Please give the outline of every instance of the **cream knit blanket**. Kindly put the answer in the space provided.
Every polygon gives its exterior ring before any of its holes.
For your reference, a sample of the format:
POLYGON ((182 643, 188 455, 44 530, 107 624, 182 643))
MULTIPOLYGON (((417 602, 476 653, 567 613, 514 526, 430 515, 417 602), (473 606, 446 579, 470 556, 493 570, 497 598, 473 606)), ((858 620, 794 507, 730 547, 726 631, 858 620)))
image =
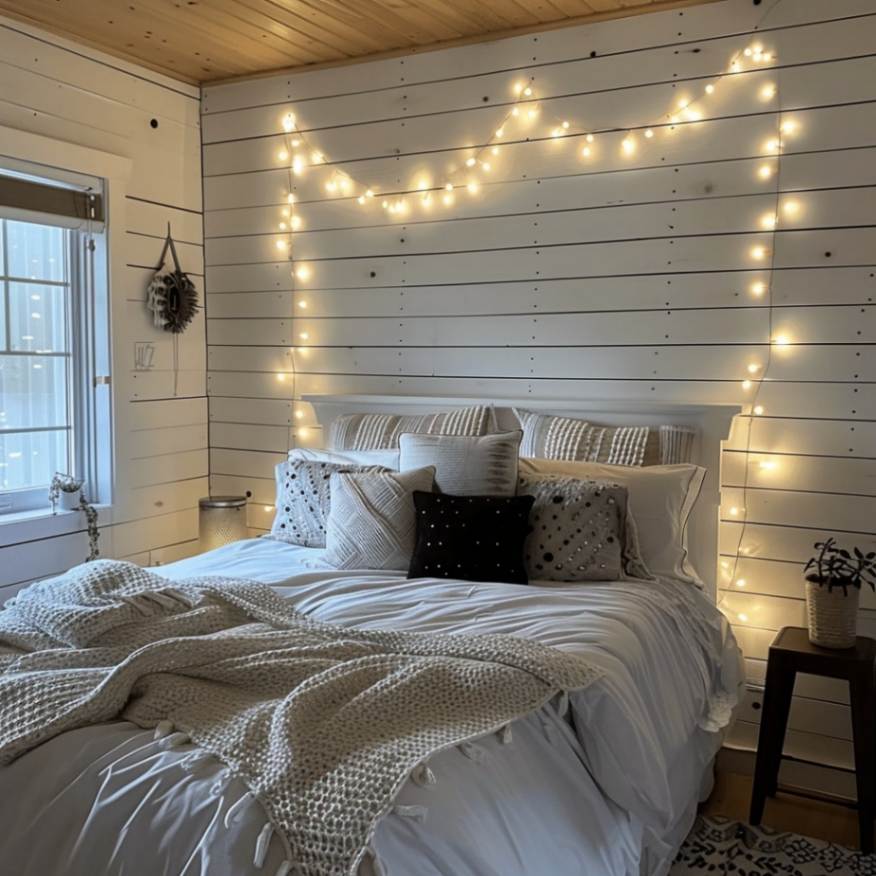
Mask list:
POLYGON ((528 640, 508 636, 438 635, 342 628, 314 621, 291 608, 267 586, 242 580, 202 578, 172 583, 133 564, 100 560, 21 592, 0 613, 0 762, 4 764, 51 737, 70 729, 122 717, 148 728, 167 720, 244 779, 286 845, 291 868, 307 876, 344 876, 355 873, 376 827, 409 774, 436 752, 494 731, 541 706, 558 692, 584 688, 599 675, 586 661, 528 640))

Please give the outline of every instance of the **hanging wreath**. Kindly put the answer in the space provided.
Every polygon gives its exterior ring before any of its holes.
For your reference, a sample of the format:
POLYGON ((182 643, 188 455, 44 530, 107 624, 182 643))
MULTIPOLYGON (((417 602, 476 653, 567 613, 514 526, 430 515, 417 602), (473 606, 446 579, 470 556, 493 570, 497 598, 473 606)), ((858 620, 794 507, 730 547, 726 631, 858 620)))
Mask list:
POLYGON ((155 327, 178 334, 184 331, 190 324, 194 318, 198 308, 198 297, 194 284, 181 268, 173 240, 169 229, 159 261, 159 268, 149 284, 147 291, 146 305, 153 315, 153 323, 155 327), (165 267, 165 260, 169 249, 173 262, 173 270, 167 271, 165 267))

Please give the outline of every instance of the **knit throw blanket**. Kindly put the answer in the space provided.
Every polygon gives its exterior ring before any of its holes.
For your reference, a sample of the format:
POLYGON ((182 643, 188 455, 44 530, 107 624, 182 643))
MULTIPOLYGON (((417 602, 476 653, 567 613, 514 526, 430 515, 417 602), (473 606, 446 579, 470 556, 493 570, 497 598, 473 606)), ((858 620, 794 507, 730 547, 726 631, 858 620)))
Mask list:
POLYGON ((242 580, 201 578, 172 583, 133 564, 99 560, 19 593, 0 614, 0 763, 4 764, 63 731, 122 717, 148 729, 168 721, 243 779, 286 846, 288 869, 310 876, 345 876, 356 872, 378 823, 407 777, 437 751, 501 730, 506 724, 544 705, 556 693, 584 688, 599 675, 586 661, 529 640, 497 635, 438 635, 344 628, 313 621, 290 607, 267 586, 242 580))

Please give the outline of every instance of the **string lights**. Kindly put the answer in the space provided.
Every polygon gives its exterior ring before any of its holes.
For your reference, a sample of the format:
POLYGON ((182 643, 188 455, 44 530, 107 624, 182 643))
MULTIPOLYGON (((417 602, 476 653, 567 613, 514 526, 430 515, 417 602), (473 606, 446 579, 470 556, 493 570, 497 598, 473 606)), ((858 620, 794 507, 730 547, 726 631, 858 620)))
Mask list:
MULTIPOLYGON (((289 190, 279 229, 286 237, 277 240, 276 250, 294 260, 292 234, 304 228, 293 191, 295 178, 318 169, 325 175, 321 186, 331 199, 343 200, 364 210, 379 210, 392 219, 403 219, 413 210, 432 211, 438 207, 453 208, 460 195, 476 198, 484 191, 485 178, 501 167, 503 149, 511 144, 546 142, 558 147, 569 140, 575 145, 574 155, 589 167, 600 158, 614 155, 624 161, 636 161, 646 150, 699 125, 705 117, 703 103, 723 91, 722 84, 728 78, 735 88, 740 75, 774 63, 775 55, 756 42, 735 53, 724 72, 676 99, 672 107, 648 123, 627 128, 592 129, 569 118, 548 118, 550 102, 540 102, 533 79, 515 81, 510 88, 513 96, 505 115, 486 142, 470 150, 459 166, 445 177, 419 175, 412 190, 381 192, 375 184, 365 185, 329 163, 323 152, 308 145, 306 136, 298 130, 294 112, 282 113, 278 122, 287 139, 276 155, 277 161, 289 169, 289 190)), ((749 468, 751 461, 751 422, 767 413, 758 396, 768 376, 773 350, 788 351, 792 340, 784 333, 772 334, 772 277, 775 248, 774 236, 771 245, 758 241, 749 244, 744 256, 757 272, 746 285, 751 298, 763 302, 770 317, 766 361, 748 362, 739 385, 747 401, 748 429, 743 497, 747 497, 749 468)), ((773 236, 783 223, 795 220, 804 212, 799 198, 779 199, 780 160, 787 140, 800 131, 800 120, 777 111, 775 133, 754 146, 753 175, 763 183, 774 182, 775 206, 756 217, 760 230, 773 236)), ((747 513, 743 504, 728 508, 729 516, 742 525, 733 563, 721 562, 731 583, 742 589, 746 582, 735 575, 739 557, 750 552, 743 543, 747 513)), ((313 279, 313 268, 310 264, 293 263, 293 314, 309 309, 302 287, 313 279)), ((778 104, 779 84, 777 80, 759 84, 753 96, 759 103, 778 104)), ((757 462, 759 472, 773 472, 779 463, 771 459, 757 462)), ((290 347, 295 377, 294 357, 307 354, 308 346, 290 347)), ((307 331, 296 332, 293 325, 292 336, 307 343, 311 337, 307 331)), ((295 406, 294 387, 292 423, 303 419, 303 412, 295 406)), ((297 426, 293 434, 301 438, 307 434, 305 426, 297 426)), ((739 613, 736 619, 747 622, 747 614, 739 613)))

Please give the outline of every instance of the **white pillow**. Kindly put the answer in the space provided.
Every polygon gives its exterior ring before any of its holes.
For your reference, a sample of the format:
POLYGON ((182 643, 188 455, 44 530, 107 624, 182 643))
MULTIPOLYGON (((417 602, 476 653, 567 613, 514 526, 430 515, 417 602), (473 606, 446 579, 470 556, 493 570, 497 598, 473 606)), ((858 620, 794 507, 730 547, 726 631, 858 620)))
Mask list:
POLYGON ((295 448, 289 450, 287 455, 290 462, 301 461, 324 462, 334 464, 365 466, 380 466, 395 471, 399 470, 399 449, 391 449, 356 451, 352 450, 338 451, 304 448, 295 448))
POLYGON ((402 434, 399 439, 399 471, 405 471, 430 465, 435 467, 435 487, 445 494, 467 496, 514 496, 516 491, 518 467, 518 450, 522 434, 519 430, 479 436, 463 436, 420 434, 402 434))
POLYGON ((585 479, 610 481, 627 487, 631 511, 637 526, 640 550, 643 560, 652 574, 674 577, 697 585, 701 583, 696 572, 687 560, 687 526, 690 515, 698 496, 706 473, 704 468, 691 464, 680 464, 661 466, 633 467, 584 462, 538 459, 520 459, 520 476, 543 475, 563 475, 585 479))
POLYGON ((336 568, 408 570, 415 543, 416 515, 413 497, 415 491, 432 492, 435 468, 427 467, 405 472, 376 471, 351 473, 341 472, 332 473, 330 482, 331 506, 326 527, 326 547, 325 562, 336 568))

